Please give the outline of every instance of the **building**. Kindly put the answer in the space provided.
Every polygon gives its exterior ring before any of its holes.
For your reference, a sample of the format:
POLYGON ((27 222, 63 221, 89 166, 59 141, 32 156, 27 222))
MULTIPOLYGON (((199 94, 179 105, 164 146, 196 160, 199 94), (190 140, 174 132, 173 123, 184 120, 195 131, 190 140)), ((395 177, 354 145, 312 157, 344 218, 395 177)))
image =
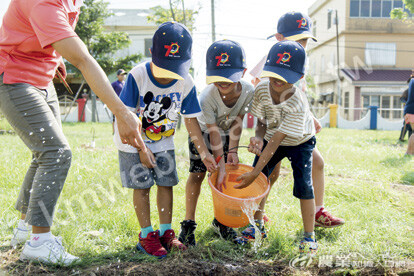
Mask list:
POLYGON ((340 113, 345 119, 355 120, 359 119, 369 106, 378 106, 382 117, 390 119, 400 119, 402 115, 401 111, 392 109, 401 109, 400 96, 407 87, 407 81, 414 66, 414 50, 412 46, 414 42, 414 29, 411 23, 401 20, 391 19, 390 13, 393 8, 403 8, 403 1, 393 0, 316 0, 309 9, 309 15, 313 21, 313 33, 319 39, 317 43, 311 42, 309 46, 309 71, 316 86, 316 93, 319 97, 318 106, 326 106, 331 103, 338 103, 340 107, 340 113), (337 48, 337 27, 339 46, 337 48), (338 26, 336 19, 336 13, 338 17, 338 26))
MULTIPOLYGON (((149 10, 135 9, 111 9, 113 15, 105 20, 104 28, 106 32, 111 32, 115 31, 126 32, 131 40, 131 43, 128 48, 118 51, 114 57, 122 57, 133 54, 141 53, 145 57, 142 61, 149 60, 151 55, 149 50, 152 44, 152 37, 158 26, 152 23, 148 23, 147 18, 149 10)), ((75 122, 82 116, 78 114, 79 104, 75 103, 74 95, 69 95, 65 87, 59 80, 55 80, 55 85, 59 98, 61 108, 62 118, 68 122, 75 122)), ((78 77, 74 74, 69 72, 66 80, 75 94, 79 92, 77 99, 82 99, 82 93, 88 93, 90 89, 82 77, 78 77)), ((112 115, 103 103, 98 99, 96 102, 96 119, 101 122, 112 121, 112 115)), ((84 111, 85 121, 92 121, 92 101, 88 100, 85 106, 84 111)), ((112 81, 116 81, 116 75, 113 73, 107 77, 112 81)))
POLYGON ((142 9, 110 9, 113 15, 105 20, 105 26, 104 24, 105 31, 110 32, 118 31, 122 32, 126 32, 131 40, 131 43, 129 47, 118 52, 115 56, 118 57, 140 53, 144 55, 145 59, 149 60, 151 56, 150 49, 152 45, 152 39, 153 35, 157 29, 157 25, 148 22, 147 17, 150 11, 142 9))

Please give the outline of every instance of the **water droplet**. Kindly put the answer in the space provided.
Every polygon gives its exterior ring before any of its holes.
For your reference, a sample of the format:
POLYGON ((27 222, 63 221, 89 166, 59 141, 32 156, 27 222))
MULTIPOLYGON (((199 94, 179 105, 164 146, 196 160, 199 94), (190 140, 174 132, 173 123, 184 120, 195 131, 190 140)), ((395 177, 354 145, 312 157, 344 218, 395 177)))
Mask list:
POLYGON ((40 128, 40 132, 44 132, 44 128, 40 128))
POLYGON ((60 159, 55 160, 57 161, 58 164, 60 161, 60 159))
POLYGON ((33 132, 29 132, 30 137, 32 134, 33 136, 33 132))
POLYGON ((164 212, 164 208, 163 209, 162 207, 161 212, 164 212))

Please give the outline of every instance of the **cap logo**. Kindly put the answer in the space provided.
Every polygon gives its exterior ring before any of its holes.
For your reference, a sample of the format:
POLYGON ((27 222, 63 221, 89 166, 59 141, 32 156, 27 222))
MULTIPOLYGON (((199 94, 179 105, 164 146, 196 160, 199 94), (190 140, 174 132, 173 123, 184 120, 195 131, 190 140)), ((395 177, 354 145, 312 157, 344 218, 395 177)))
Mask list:
POLYGON ((276 63, 278 64, 283 63, 289 62, 291 58, 291 54, 287 52, 282 53, 284 54, 280 53, 278 55, 279 58, 276 63))
POLYGON ((166 45, 163 47, 167 49, 165 56, 166 57, 173 56, 178 52, 180 47, 177 42, 175 43, 171 43, 171 45, 166 45))
POLYGON ((229 55, 226 53, 221 53, 221 55, 215 57, 215 59, 219 60, 217 61, 217 65, 215 66, 220 66, 221 64, 225 64, 229 59, 229 55))
POLYGON ((298 24, 298 28, 302 28, 307 26, 308 24, 307 20, 305 19, 307 18, 303 18, 301 19, 296 21, 298 24))

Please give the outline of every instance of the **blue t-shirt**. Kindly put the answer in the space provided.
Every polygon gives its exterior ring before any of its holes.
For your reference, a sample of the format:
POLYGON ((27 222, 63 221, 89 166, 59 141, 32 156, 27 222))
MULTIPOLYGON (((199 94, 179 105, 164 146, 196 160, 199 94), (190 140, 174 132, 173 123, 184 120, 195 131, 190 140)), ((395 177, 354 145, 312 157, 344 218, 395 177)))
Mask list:
POLYGON ((111 84, 113 89, 114 89, 115 93, 119 96, 123 88, 124 84, 124 82, 122 82, 118 80, 116 81, 111 84))
MULTIPOLYGON (((142 63, 133 68, 128 75, 126 82, 120 95, 121 100, 131 111, 136 112, 142 123, 142 137, 148 148, 154 153, 174 149, 174 142, 173 137, 178 121, 178 114, 188 118, 195 118, 202 114, 195 87, 191 76, 189 75, 183 80, 175 80, 168 84, 164 85, 157 82, 151 72, 150 63, 142 63)), ((136 152, 136 149, 121 143, 119 137, 115 137, 115 142, 119 150, 127 152, 136 152)))
POLYGON ((409 114, 414 114, 414 79, 411 79, 409 86, 407 102, 404 109, 404 115, 408 113, 409 114))

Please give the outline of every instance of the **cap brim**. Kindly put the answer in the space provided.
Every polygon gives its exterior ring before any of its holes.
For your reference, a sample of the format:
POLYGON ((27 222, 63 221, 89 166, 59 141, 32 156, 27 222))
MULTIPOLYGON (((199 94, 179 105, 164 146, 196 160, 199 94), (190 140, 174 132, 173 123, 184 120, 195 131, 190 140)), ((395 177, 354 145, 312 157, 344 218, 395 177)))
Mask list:
POLYGON ((270 77, 276 78, 288 83, 293 84, 300 80, 303 76, 303 74, 298 73, 288 69, 274 66, 265 66, 262 71, 261 78, 270 77))
POLYGON ((153 66, 153 70, 154 76, 158 77, 159 78, 170 78, 174 79, 183 80, 189 73, 189 69, 191 65, 191 59, 185 60, 170 60, 164 59, 160 60, 156 60, 152 59, 153 66))
POLYGON ((153 75, 158 78, 165 78, 174 79, 183 80, 183 77, 173 72, 159 67, 153 63, 153 75))
POLYGON ((124 72, 119 74, 117 75, 127 75, 129 73, 126 72, 124 72))
POLYGON ((207 76, 206 80, 207 84, 213 83, 216 82, 228 82, 232 83, 240 81, 240 80, 243 76, 244 69, 219 69, 215 70, 207 70, 206 74, 207 76))
POLYGON ((308 33, 303 33, 301 34, 294 35, 286 37, 285 37, 286 39, 292 41, 296 41, 304 39, 309 39, 309 38, 316 42, 317 42, 317 39, 312 35, 308 33))

